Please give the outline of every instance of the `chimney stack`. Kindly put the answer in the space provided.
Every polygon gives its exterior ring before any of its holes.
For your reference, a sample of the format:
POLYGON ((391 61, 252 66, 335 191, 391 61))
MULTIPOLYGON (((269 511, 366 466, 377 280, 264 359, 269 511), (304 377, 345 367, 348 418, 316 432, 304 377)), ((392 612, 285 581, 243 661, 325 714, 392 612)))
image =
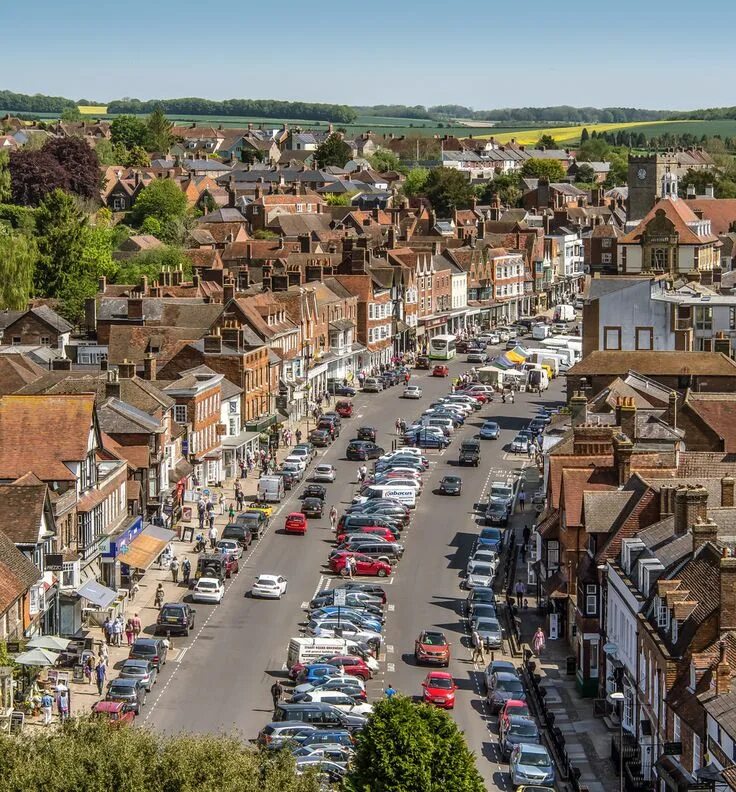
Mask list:
POLYGON ((660 487, 660 520, 675 513, 675 487, 669 484, 665 484, 660 487))
POLYGON ((624 486, 631 477, 631 458, 633 454, 633 442, 625 435, 620 434, 613 438, 614 467, 618 470, 618 486, 624 486))
POLYGON ((583 425, 587 423, 587 407, 588 403, 585 395, 578 391, 570 400, 571 420, 571 424, 573 427, 583 425))
POLYGON ((127 317, 132 320, 141 321, 143 320, 143 300, 140 298, 129 298, 127 304, 127 317))
POLYGON ((707 542, 715 543, 717 541, 718 527, 712 519, 706 517, 705 519, 697 518, 695 522, 691 527, 691 531, 693 539, 693 553, 695 553, 707 542))
POLYGON ((150 381, 155 381, 157 373, 157 358, 151 353, 147 353, 144 357, 143 365, 144 365, 143 379, 150 381))
POLYGON ((223 288, 223 304, 226 305, 230 303, 234 299, 235 293, 235 282, 232 278, 228 278, 224 283, 223 288))
POLYGON ((203 340, 203 347, 204 353, 217 354, 221 353, 222 349, 222 338, 217 330, 211 334, 205 336, 203 340))
POLYGON ((736 630, 736 559, 732 549, 724 548, 720 563, 720 634, 736 630))
POLYGON ((726 476, 721 479, 721 507, 734 507, 736 481, 732 476, 726 476))
POLYGON ((670 391, 667 414, 667 422, 672 428, 677 429, 677 406, 678 394, 674 391, 670 391))
POLYGON ((125 359, 118 366, 118 379, 133 379, 135 376, 135 365, 132 361, 125 359))
POLYGON ((684 485, 677 488, 675 495, 674 530, 675 535, 679 537, 684 536, 700 517, 701 522, 707 519, 707 511, 708 491, 701 485, 688 486, 684 485))
POLYGON ((636 407, 634 397, 617 397, 616 412, 616 424, 621 427, 621 432, 634 442, 635 438, 636 407))
POLYGON ((715 692, 717 696, 725 694, 730 692, 731 682, 731 670, 727 659, 726 644, 725 640, 721 638, 719 648, 719 660, 715 674, 715 692))
POLYGON ((116 369, 108 369, 105 385, 105 392, 106 398, 120 398, 120 386, 118 372, 116 369))

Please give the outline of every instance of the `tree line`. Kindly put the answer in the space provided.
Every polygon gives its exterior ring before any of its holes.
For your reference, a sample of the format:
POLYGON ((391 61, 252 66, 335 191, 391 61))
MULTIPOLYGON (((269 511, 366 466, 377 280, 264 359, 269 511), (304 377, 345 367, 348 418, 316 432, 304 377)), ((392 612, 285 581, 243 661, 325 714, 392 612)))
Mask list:
POLYGON ((343 123, 351 123, 358 117, 355 110, 345 105, 287 101, 264 99, 229 99, 220 101, 191 97, 189 98, 142 100, 129 98, 111 101, 108 105, 108 114, 148 114, 159 108, 169 114, 211 115, 224 116, 254 116, 268 118, 277 118, 314 120, 343 123))
POLYGON ((7 90, 0 90, 0 109, 10 112, 41 113, 59 113, 68 108, 76 108, 78 102, 62 97, 48 96, 40 94, 31 95, 11 92, 7 90))

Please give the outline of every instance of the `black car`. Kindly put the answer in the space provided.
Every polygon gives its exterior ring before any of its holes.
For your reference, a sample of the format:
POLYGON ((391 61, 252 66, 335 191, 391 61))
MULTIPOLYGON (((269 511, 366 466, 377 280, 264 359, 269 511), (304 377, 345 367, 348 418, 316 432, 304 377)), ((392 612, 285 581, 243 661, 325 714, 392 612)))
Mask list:
POLYGON ((233 522, 226 525, 220 538, 233 540, 239 542, 243 548, 248 548, 252 541, 252 534, 247 526, 233 522))
POLYGON ((350 580, 342 583, 334 588, 337 590, 340 589, 344 589, 348 591, 362 591, 373 595, 381 599, 385 603, 387 599, 386 591, 384 587, 378 584, 358 582, 356 581, 350 580))
POLYGON ((345 385, 336 381, 328 381, 327 386, 328 392, 336 395, 343 396, 354 397, 358 391, 352 385, 345 385))
POLYGON ((301 508, 301 513, 308 517, 321 518, 323 514, 324 504, 323 500, 315 497, 307 497, 302 501, 301 508))
POLYGON ((186 635, 194 628, 194 619, 196 611, 187 604, 182 602, 176 603, 165 603, 158 614, 155 630, 156 634, 163 633, 173 634, 176 633, 186 635))
POLYGON ((357 439, 362 440, 374 442, 376 441, 377 433, 375 427, 364 426, 366 427, 360 427, 357 432, 357 439))
POLYGON ((319 447, 327 447, 330 443, 332 439, 330 431, 326 429, 320 429, 318 428, 311 431, 309 435, 309 438, 313 445, 319 447))
POLYGON ((105 700, 117 702, 121 702, 128 705, 132 708, 136 715, 140 715, 140 711, 146 700, 146 687, 142 680, 130 678, 117 678, 108 684, 105 700))
POLYGON ((304 487, 301 494, 301 498, 316 498, 323 501, 326 498, 327 490, 325 486, 317 483, 310 483, 304 487))
MULTIPOLYGON (((269 526, 269 518, 264 512, 256 510, 247 510, 237 514, 233 522, 237 525, 247 528, 250 532, 251 536, 256 539, 260 538, 269 526)), ((234 538, 223 533, 220 538, 234 538)))
POLYGON ((341 416, 335 411, 328 411, 323 413, 320 417, 321 420, 328 420, 337 424, 337 426, 342 426, 342 421, 341 416))
POLYGON ((294 486, 298 483, 297 475, 291 471, 278 470, 270 474, 282 478, 284 486, 284 490, 292 490, 294 486))
POLYGON ((353 440, 347 445, 346 456, 348 460, 357 461, 364 461, 370 459, 375 459, 381 456, 385 453, 384 449, 378 446, 373 442, 358 440, 353 440))
POLYGON ((167 647, 162 639, 158 638, 137 638, 130 649, 128 657, 131 659, 144 659, 149 661, 160 671, 161 666, 166 664, 167 654, 167 647))
POLYGON ((382 373, 381 378, 384 384, 384 388, 394 386, 398 381, 398 375, 395 371, 388 371, 382 373))
POLYGON ((334 422, 327 419, 321 418, 317 426, 318 430, 326 431, 331 439, 335 440, 334 439, 339 436, 340 432, 340 427, 334 422))
POLYGON ((462 487, 462 481, 460 477, 451 475, 449 476, 445 476, 440 480, 439 490, 440 494, 447 495, 461 495, 462 487))
POLYGON ((353 516, 372 516, 384 518, 394 523, 401 528, 406 527, 410 521, 410 512, 401 504, 396 503, 376 502, 369 500, 364 503, 351 505, 347 510, 346 515, 353 516))

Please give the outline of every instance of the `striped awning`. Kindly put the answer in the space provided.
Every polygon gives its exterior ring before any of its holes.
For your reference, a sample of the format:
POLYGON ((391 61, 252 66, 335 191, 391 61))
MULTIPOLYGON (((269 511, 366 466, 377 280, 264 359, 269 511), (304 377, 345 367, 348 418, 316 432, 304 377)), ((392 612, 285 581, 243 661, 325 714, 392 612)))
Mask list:
POLYGON ((175 532, 155 525, 149 525, 127 545, 120 548, 120 558, 121 562, 133 568, 147 570, 166 547, 176 536, 175 532))

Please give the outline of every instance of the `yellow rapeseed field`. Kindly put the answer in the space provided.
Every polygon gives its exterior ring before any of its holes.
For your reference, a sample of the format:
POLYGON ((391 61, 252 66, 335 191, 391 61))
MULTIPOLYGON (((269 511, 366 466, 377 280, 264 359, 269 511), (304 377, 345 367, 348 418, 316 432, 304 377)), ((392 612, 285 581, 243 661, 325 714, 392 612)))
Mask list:
MULTIPOLYGON (((578 142, 583 128, 587 128, 588 132, 600 132, 645 126, 651 126, 654 122, 641 121, 639 122, 583 124, 572 126, 565 126, 544 128, 522 129, 511 132, 505 132, 496 134, 474 135, 474 137, 487 138, 492 137, 500 143, 506 143, 513 139, 520 145, 533 145, 545 134, 550 135, 558 144, 569 144, 578 142)), ((669 125, 678 121, 667 121, 669 125)))
POLYGON ((79 105, 78 108, 79 112, 84 115, 105 115, 107 112, 107 106, 101 105, 79 105))

